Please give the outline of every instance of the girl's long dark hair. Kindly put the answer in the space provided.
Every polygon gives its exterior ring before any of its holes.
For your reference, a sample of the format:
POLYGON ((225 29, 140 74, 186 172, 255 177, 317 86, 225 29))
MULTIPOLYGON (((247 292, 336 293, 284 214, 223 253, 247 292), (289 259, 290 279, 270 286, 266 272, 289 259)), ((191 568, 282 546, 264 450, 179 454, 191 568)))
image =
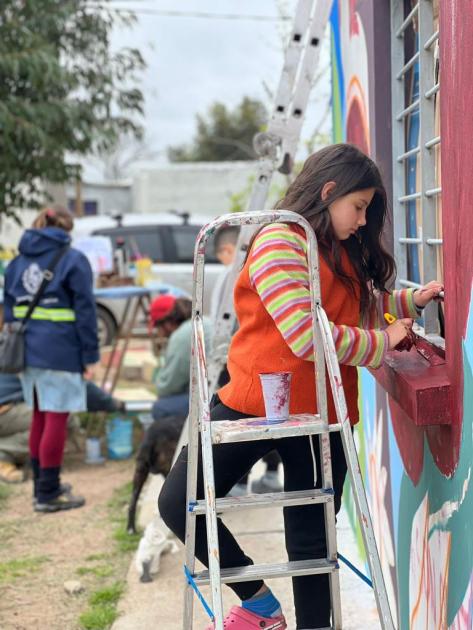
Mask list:
POLYGON ((355 146, 347 144, 336 144, 324 148, 310 156, 306 161, 300 173, 289 187, 284 198, 277 203, 275 208, 290 210, 300 214, 306 218, 314 229, 321 254, 331 269, 354 292, 353 279, 342 269, 341 256, 341 247, 345 248, 357 274, 360 291, 362 314, 366 314, 369 310, 373 297, 373 287, 383 292, 388 290, 386 286, 395 273, 395 261, 382 244, 382 232, 387 216, 387 197, 380 173, 375 163, 355 146), (332 227, 328 207, 337 199, 354 192, 374 187, 375 193, 366 213, 366 225, 359 228, 356 234, 341 242, 337 237, 332 227), (332 180, 337 185, 324 201, 321 196, 324 185, 332 180))

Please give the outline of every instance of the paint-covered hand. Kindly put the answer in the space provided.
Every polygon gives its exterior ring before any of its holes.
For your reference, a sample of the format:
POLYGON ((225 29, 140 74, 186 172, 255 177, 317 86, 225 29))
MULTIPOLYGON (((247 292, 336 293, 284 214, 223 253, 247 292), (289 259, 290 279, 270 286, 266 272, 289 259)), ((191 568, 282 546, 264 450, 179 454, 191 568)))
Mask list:
POLYGON ((432 281, 427 284, 414 292, 414 301, 417 307, 423 308, 432 300, 438 300, 442 298, 438 295, 444 291, 444 287, 443 283, 436 281, 432 281))
POLYGON ((389 350, 409 350, 412 346, 412 330, 413 320, 409 318, 405 318, 401 319, 398 319, 385 329, 389 339, 389 350))

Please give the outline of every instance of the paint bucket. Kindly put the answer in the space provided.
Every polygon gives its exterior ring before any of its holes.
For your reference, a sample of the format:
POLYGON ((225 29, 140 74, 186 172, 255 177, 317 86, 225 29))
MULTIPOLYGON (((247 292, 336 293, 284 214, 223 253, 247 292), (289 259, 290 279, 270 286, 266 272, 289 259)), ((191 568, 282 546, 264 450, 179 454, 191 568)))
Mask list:
POLYGON ((85 463, 88 464, 95 465, 104 463, 105 459, 101 454, 101 442, 100 438, 94 437, 86 438, 86 456, 85 463))
POLYGON ((108 458, 115 460, 126 459, 130 457, 133 451, 132 438, 133 422, 129 419, 125 419, 118 417, 114 417, 107 422, 107 444, 108 458))
POLYGON ((259 375, 262 388, 265 407, 266 419, 268 423, 278 423, 283 422, 288 419, 289 415, 290 384, 292 374, 289 372, 279 372, 275 373, 264 373, 259 375))

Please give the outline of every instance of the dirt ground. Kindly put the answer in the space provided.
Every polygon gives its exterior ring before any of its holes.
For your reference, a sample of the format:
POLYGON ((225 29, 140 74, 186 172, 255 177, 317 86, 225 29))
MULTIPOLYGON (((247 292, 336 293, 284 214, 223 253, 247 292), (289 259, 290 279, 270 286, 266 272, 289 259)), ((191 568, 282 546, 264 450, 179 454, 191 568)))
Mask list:
POLYGON ((125 579, 131 556, 131 550, 124 550, 117 540, 117 527, 123 529, 123 522, 117 525, 117 509, 125 517, 123 485, 131 480, 134 460, 120 461, 108 461, 102 466, 90 466, 84 463, 84 453, 66 453, 63 480, 72 483, 75 491, 86 497, 86 505, 81 509, 46 515, 33 513, 31 500, 32 482, 8 486, 11 491, 5 502, 0 503, 0 630, 79 630, 79 615, 87 609, 90 596, 96 590, 125 579), (79 595, 66 594, 63 583, 69 580, 79 580, 85 589, 79 595), (117 506, 116 490, 122 488, 122 502, 117 506), (115 491, 114 506, 109 505, 115 491))

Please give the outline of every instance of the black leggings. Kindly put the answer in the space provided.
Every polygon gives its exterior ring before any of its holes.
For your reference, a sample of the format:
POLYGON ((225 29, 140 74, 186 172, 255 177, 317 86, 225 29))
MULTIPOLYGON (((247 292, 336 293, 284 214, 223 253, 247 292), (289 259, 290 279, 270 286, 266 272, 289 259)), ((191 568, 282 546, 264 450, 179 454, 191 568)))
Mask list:
MULTIPOLYGON (((225 496, 233 486, 260 459, 274 449, 278 451, 284 467, 284 491, 304 490, 313 488, 314 471, 309 436, 238 443, 214 446, 214 469, 217 498, 225 496)), ((324 509, 322 504, 284 508, 285 540, 289 561, 304 560, 326 557, 324 509)), ((297 628, 321 628, 330 626, 330 613, 331 607, 328 575, 312 575, 292 578, 297 628)), ((159 496, 159 509, 161 516, 170 529, 183 541, 185 536, 187 465, 188 452, 185 446, 167 478, 159 496)), ((246 556, 231 533, 219 517, 218 532, 221 568, 252 565, 252 560, 246 556)), ((330 434, 336 513, 340 509, 342 491, 347 469, 340 434, 330 434)), ((196 556, 204 565, 208 566, 207 540, 204 516, 197 516, 196 521, 196 556)), ((264 583, 260 580, 228 584, 241 600, 251 598, 264 583)), ((211 411, 211 420, 229 419, 234 420, 244 417, 242 413, 232 410, 219 402, 211 411)), ((320 454, 317 436, 313 438, 317 469, 317 487, 321 486, 320 454)), ((199 451, 197 498, 204 499, 202 467, 199 451)))

